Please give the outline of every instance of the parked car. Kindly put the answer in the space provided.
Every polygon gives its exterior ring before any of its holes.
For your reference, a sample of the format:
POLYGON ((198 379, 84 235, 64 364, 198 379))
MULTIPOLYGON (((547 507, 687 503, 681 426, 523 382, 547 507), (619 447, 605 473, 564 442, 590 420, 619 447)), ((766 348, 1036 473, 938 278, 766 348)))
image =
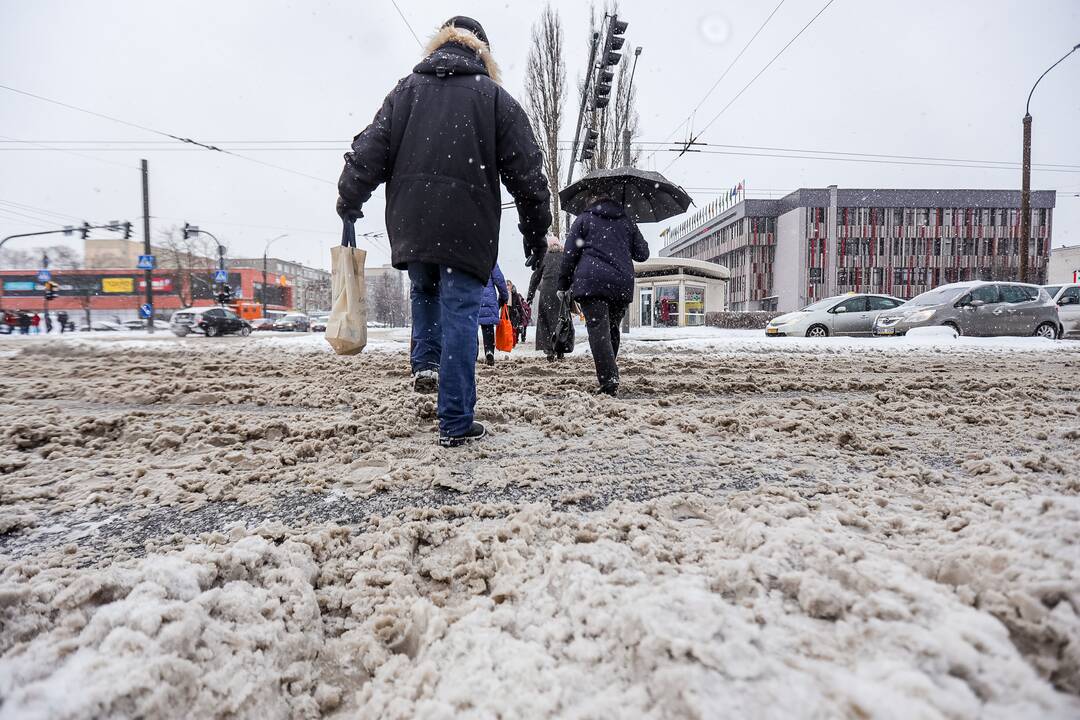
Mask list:
POLYGON ((329 318, 328 312, 323 314, 317 314, 310 316, 311 322, 311 330, 314 332, 325 332, 327 323, 329 318))
POLYGON ((1039 286, 1027 284, 972 281, 944 285, 917 296, 894 311, 879 315, 874 326, 874 335, 903 335, 913 328, 932 326, 948 326, 961 335, 984 336, 1014 336, 1035 335, 1053 339, 1061 336, 1061 326, 1058 316, 1058 307, 1039 286))
POLYGON ((84 325, 80 327, 80 331, 85 332, 92 331, 113 332, 127 330, 124 326, 120 324, 104 321, 92 322, 90 325, 84 325))
POLYGON ((800 310, 782 315, 769 321, 765 331, 767 336, 791 336, 824 337, 832 335, 868 335, 872 333, 875 319, 882 311, 895 309, 904 303, 902 299, 880 294, 848 294, 823 299, 800 310))
POLYGON ((284 331, 307 332, 311 331, 311 323, 310 318, 306 315, 298 313, 289 314, 274 322, 273 327, 274 331, 284 331))
POLYGON ((226 334, 235 333, 245 336, 249 335, 251 331, 251 325, 226 307, 211 307, 207 308, 188 308, 174 312, 170 322, 170 330, 181 338, 192 332, 200 332, 209 337, 213 337, 226 334))
MULTIPOLYGON (((125 330, 144 330, 146 326, 146 321, 142 319, 132 319, 122 323, 125 330)), ((170 329, 170 324, 159 320, 155 320, 154 325, 155 329, 168 330, 170 329)))
POLYGON ((272 318, 260 317, 248 321, 253 330, 273 330, 273 325, 276 320, 272 318))
POLYGON ((1043 288, 1058 307, 1058 313, 1059 321, 1062 327, 1062 337, 1071 337, 1080 338, 1080 283, 1066 283, 1068 284, 1043 286, 1043 288))

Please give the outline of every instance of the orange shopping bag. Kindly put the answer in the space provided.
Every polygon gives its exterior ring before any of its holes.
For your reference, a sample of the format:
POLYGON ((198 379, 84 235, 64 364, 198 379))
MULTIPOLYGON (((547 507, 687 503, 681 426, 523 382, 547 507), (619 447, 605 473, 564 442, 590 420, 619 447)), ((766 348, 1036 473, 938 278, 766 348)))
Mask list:
POLYGON ((508 308, 505 304, 502 308, 500 320, 496 328, 496 336, 495 345, 497 350, 506 352, 510 352, 514 348, 516 341, 515 334, 509 316, 508 308))

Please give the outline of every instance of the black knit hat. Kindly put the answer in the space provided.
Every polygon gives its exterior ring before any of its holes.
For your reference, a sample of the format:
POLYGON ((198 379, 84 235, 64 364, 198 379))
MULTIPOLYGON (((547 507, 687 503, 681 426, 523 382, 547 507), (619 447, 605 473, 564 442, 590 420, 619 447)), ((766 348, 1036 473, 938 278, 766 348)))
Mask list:
POLYGON ((481 24, 477 21, 466 16, 455 16, 446 21, 442 27, 452 26, 458 28, 469 31, 475 35, 486 44, 490 45, 488 38, 481 24))

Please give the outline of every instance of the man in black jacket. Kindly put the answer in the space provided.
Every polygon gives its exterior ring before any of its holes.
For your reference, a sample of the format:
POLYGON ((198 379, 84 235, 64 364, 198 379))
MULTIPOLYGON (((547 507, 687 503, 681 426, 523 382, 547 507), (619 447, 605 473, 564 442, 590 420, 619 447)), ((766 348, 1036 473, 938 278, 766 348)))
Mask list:
POLYGON ((361 209, 379 183, 387 183, 386 224, 395 268, 408 270, 411 284, 414 388, 429 392, 437 388, 441 445, 455 446, 484 436, 485 428, 474 420, 478 317, 481 295, 497 259, 501 206, 500 180, 506 185, 517 205, 527 267, 536 267, 546 251, 545 235, 551 222, 548 185, 542 170, 542 156, 524 111, 498 83, 498 72, 483 28, 474 19, 458 16, 447 21, 429 44, 425 58, 388 95, 371 125, 355 137, 339 182, 338 212, 348 223, 363 216, 361 209))

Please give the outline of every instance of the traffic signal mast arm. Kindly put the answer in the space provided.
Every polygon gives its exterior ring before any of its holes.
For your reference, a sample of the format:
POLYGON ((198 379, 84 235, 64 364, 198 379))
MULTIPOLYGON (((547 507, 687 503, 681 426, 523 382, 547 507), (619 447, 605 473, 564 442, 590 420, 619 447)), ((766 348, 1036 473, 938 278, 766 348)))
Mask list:
MULTIPOLYGON (((9 240, 19 238, 41 236, 55 234, 59 234, 72 235, 76 230, 76 228, 69 226, 62 229, 10 235, 0 239, 0 249, 9 240)), ((82 234, 83 239, 85 239, 89 230, 102 229, 116 231, 121 227, 126 228, 125 233, 125 238, 130 237, 130 231, 131 223, 127 222, 122 224, 92 225, 85 223, 78 229, 82 234)))

